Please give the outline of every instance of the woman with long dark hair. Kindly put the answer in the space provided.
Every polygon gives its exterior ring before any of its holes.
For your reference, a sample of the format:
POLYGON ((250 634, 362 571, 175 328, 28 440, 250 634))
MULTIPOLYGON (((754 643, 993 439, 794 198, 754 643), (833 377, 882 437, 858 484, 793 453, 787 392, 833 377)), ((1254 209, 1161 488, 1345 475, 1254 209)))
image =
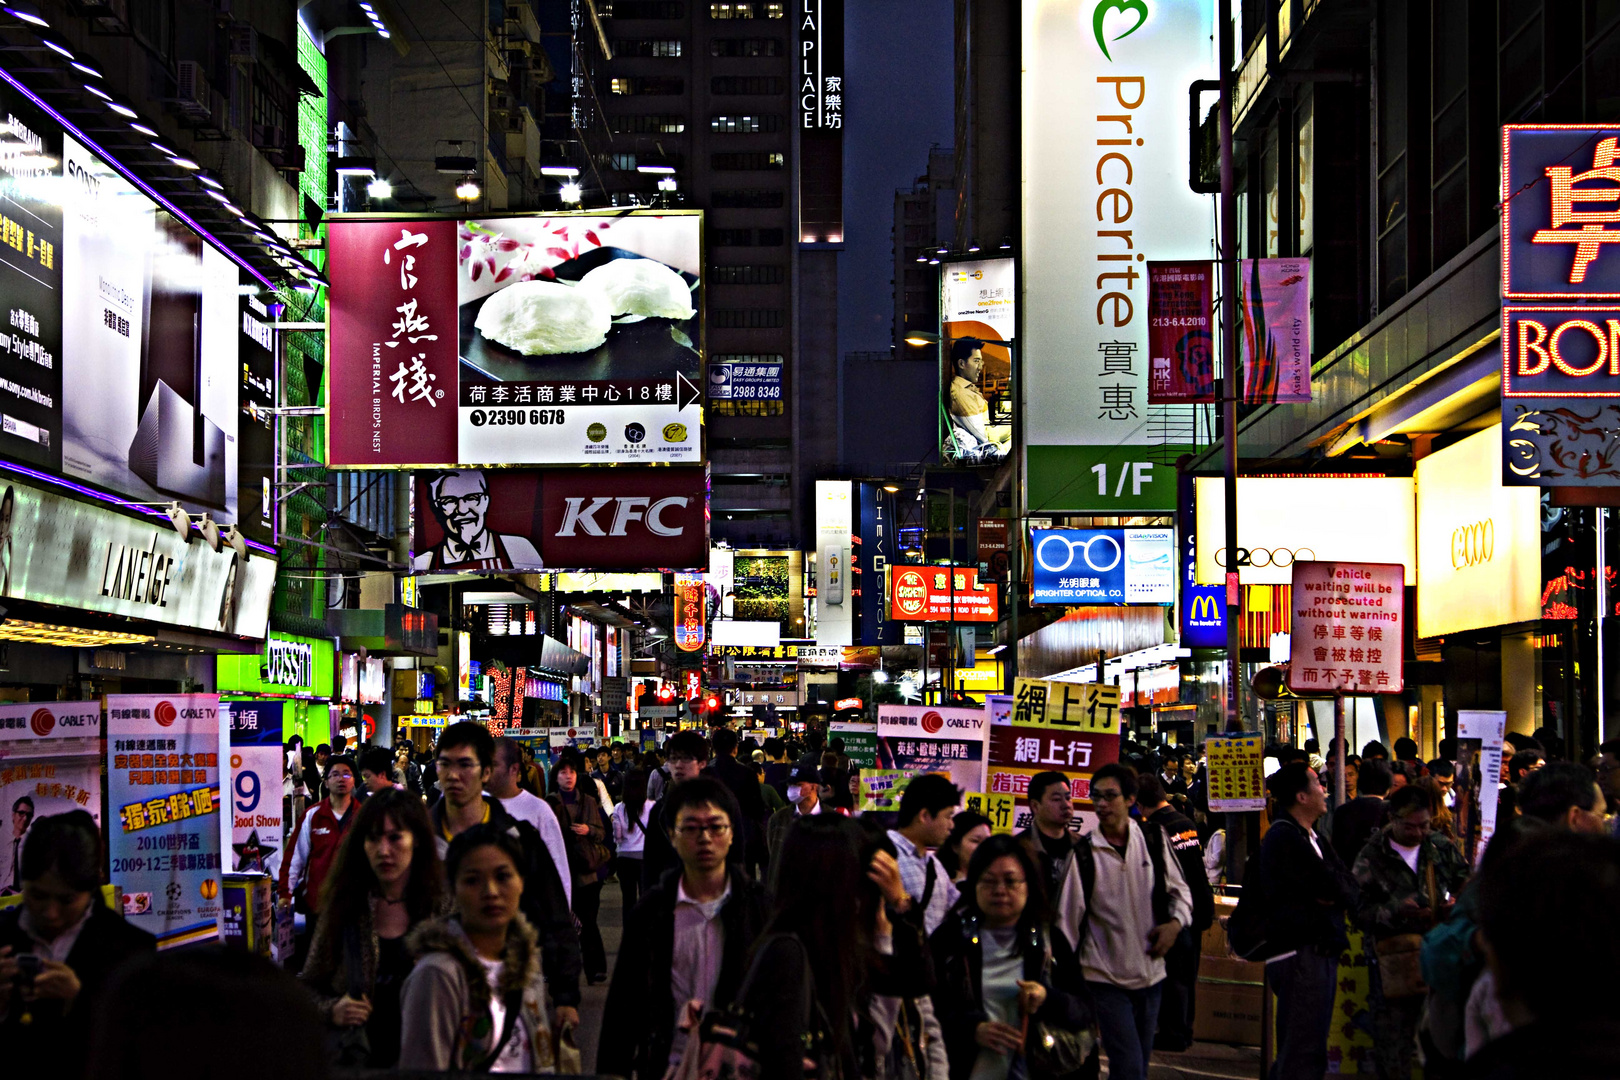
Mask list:
POLYGON ((405 941, 410 929, 447 910, 443 878, 428 813, 420 797, 392 787, 372 795, 363 804, 343 843, 322 893, 319 917, 301 979, 314 992, 318 1010, 329 1026, 329 1043, 335 1065, 392 1068, 399 1058, 402 986, 413 967, 405 941))
POLYGON ((962 810, 953 816, 951 833, 936 854, 941 864, 951 876, 952 883, 960 884, 966 877, 967 867, 976 848, 993 833, 988 817, 974 811, 962 810))
POLYGON ((581 757, 571 750, 561 755, 553 768, 551 793, 547 800, 555 813, 569 843, 570 871, 574 876, 572 895, 573 911, 579 921, 583 965, 588 979, 593 985, 607 980, 607 967, 605 949, 597 922, 603 883, 612 870, 612 850, 608 845, 609 825, 581 757))
POLYGON ((1047 1019, 1072 1032, 1090 1026, 1080 1001, 1057 985, 1079 985, 1079 969, 1066 939, 1046 925, 1043 873, 1029 849, 1012 835, 993 835, 978 846, 971 859, 960 901, 930 938, 936 979, 933 1002, 949 1051, 951 1080, 1025 1080, 1029 1076, 1024 1029, 1029 1018, 1047 1019))
POLYGON ((623 912, 629 913, 638 902, 644 845, 653 805, 647 796, 648 774, 644 769, 634 769, 626 774, 623 784, 620 803, 613 809, 612 826, 616 850, 615 871, 623 897, 623 912))

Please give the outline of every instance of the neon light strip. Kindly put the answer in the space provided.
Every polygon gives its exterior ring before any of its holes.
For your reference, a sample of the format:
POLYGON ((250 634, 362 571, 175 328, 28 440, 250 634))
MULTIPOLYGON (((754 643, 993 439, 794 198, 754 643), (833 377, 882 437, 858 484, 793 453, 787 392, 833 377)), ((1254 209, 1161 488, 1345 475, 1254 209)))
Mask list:
POLYGON ((4 69, 0 69, 0 77, 53 119, 146 194, 197 233, 208 240, 228 257, 269 289, 274 290, 276 286, 242 257, 195 221, 126 167, 45 101, 30 90, 4 69))
MULTIPOLYGON (((10 461, 0 460, 0 469, 15 472, 34 480, 59 486, 91 498, 112 504, 122 509, 135 510, 145 515, 167 519, 166 513, 155 508, 126 501, 116 496, 80 485, 61 477, 38 471, 10 461)), ((276 548, 244 538, 247 546, 273 556, 277 554, 276 548)))

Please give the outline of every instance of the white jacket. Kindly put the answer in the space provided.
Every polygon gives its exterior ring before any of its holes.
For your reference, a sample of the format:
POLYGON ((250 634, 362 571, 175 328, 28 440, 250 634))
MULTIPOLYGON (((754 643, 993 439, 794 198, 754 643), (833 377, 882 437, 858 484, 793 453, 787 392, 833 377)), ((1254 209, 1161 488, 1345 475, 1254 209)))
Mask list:
MULTIPOLYGON (((1144 830, 1158 826, 1132 824, 1125 854, 1121 856, 1097 828, 1081 839, 1091 844, 1096 873, 1085 942, 1078 941, 1080 925, 1086 914, 1087 904, 1079 868, 1080 852, 1069 863, 1069 870, 1059 889, 1056 924, 1079 954, 1084 977, 1089 981, 1107 982, 1126 990, 1146 989, 1165 979, 1165 961, 1149 957, 1149 936, 1155 924, 1152 908, 1154 869, 1144 830)), ((1166 840, 1163 863, 1171 917, 1185 927, 1191 923, 1191 895, 1175 855, 1166 840)))

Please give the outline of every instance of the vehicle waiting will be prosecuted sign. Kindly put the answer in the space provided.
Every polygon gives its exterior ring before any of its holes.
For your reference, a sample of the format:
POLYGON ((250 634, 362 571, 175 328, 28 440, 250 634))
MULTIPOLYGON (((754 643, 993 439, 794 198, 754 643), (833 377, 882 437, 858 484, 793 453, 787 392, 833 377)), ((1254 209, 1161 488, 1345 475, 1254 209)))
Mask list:
POLYGON ((1399 564, 1311 561, 1294 563, 1292 583, 1292 627, 1288 687, 1298 694, 1392 694, 1403 690, 1404 567, 1399 564))

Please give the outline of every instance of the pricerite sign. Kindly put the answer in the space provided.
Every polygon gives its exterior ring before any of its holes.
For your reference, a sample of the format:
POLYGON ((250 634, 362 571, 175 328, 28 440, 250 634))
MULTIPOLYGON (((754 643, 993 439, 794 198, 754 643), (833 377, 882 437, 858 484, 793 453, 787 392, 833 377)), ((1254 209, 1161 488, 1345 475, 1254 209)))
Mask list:
POLYGON ((979 583, 976 568, 943 566, 905 566, 892 568, 891 597, 891 618, 903 621, 995 622, 1000 617, 996 585, 979 583))

